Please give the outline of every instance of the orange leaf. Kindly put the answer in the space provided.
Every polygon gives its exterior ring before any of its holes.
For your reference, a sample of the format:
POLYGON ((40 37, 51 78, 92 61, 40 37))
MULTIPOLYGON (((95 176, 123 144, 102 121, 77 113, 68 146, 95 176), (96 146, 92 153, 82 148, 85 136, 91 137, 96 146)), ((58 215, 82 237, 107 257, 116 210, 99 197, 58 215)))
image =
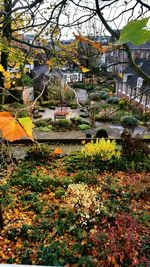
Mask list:
POLYGON ((78 66, 81 68, 82 72, 84 72, 85 73, 90 71, 90 69, 88 69, 83 66, 78 66))
POLYGON ((74 34, 75 38, 82 42, 83 42, 87 43, 91 45, 95 48, 103 53, 105 53, 112 48, 112 45, 104 46, 101 44, 97 42, 91 40, 87 38, 82 36, 81 34, 77 35, 74 34))
POLYGON ((21 240, 22 239, 18 239, 15 245, 16 248, 21 248, 23 246, 21 240))
POLYGON ((57 147, 57 149, 56 147, 53 153, 54 155, 58 155, 63 154, 63 150, 61 148, 57 147))
POLYGON ((28 137, 28 136, 26 132, 21 126, 18 121, 14 118, 10 112, 0 112, 0 129, 2 132, 2 138, 3 138, 11 142, 16 140, 20 140, 23 137, 28 137))
POLYGON ((117 266, 115 267, 119 266, 116 264, 116 260, 114 256, 108 256, 108 261, 114 265, 112 266, 117 266))

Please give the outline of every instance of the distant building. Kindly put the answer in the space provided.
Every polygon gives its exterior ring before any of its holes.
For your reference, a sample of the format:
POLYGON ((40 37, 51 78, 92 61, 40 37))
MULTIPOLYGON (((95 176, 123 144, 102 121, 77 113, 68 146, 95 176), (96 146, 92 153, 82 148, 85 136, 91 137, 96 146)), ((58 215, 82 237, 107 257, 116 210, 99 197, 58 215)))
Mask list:
MULTIPOLYGON (((121 77, 116 78, 116 95, 119 97, 124 97, 128 100, 130 100, 136 105, 144 111, 146 110, 150 110, 150 85, 147 85, 146 82, 133 71, 130 66, 127 66, 123 71, 121 77)), ((147 59, 138 59, 140 58, 135 59, 136 64, 140 67, 143 72, 150 76, 150 57, 147 59)))
MULTIPOLYGON (((117 78, 116 79, 116 95, 120 97, 124 97, 129 100, 132 100, 133 103, 137 105, 144 110, 149 109, 150 109, 150 86, 146 85, 142 78, 135 74, 135 73, 131 67, 129 66, 128 61, 127 53, 122 49, 118 49, 107 53, 103 55, 100 59, 100 63, 101 67, 109 72, 115 74, 117 78)), ((144 44, 138 46, 132 45, 134 44, 128 43, 128 44, 135 62, 149 77, 150 75, 150 41, 149 41, 144 44)))
POLYGON ((62 78, 64 78, 68 83, 81 82, 83 81, 83 73, 81 72, 74 71, 64 70, 59 71, 61 72, 62 78))
MULTIPOLYGON (((128 64, 128 60, 126 52, 122 49, 117 49, 119 50, 116 50, 106 53, 106 55, 101 58, 103 59, 100 59, 100 64, 107 69, 108 72, 113 72, 117 74, 121 74, 128 64), (118 64, 119 63, 121 64, 118 64)), ((134 44, 128 43, 128 44, 131 50, 133 59, 134 58, 147 59, 148 59, 150 55, 150 41, 138 46, 132 45, 134 44)))

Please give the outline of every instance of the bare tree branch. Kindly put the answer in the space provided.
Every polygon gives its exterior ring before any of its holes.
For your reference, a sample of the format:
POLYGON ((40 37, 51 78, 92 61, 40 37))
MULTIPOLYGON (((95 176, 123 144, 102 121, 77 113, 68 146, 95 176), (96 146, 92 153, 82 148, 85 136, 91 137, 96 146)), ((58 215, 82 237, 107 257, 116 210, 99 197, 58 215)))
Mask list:
POLYGON ((141 0, 136 0, 138 2, 136 3, 140 3, 142 6, 146 7, 149 11, 150 9, 150 5, 149 5, 145 3, 141 0))

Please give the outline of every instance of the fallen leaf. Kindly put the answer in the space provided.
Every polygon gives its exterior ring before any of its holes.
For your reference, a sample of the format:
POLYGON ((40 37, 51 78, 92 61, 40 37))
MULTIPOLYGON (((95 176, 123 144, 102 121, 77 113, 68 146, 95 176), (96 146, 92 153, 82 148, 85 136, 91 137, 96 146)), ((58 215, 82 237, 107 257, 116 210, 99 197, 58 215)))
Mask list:
POLYGON ((63 150, 60 148, 58 147, 57 146, 53 152, 54 155, 58 155, 63 154, 63 150))

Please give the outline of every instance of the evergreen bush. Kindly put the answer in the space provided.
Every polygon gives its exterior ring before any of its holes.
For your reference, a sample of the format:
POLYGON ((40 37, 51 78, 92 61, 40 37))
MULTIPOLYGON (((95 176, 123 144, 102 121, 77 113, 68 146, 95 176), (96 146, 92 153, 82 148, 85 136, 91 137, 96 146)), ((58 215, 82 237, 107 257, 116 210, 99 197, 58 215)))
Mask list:
POLYGON ((124 116, 123 118, 122 116, 121 122, 122 126, 130 128, 134 128, 138 126, 138 121, 135 117, 129 116, 124 116))

